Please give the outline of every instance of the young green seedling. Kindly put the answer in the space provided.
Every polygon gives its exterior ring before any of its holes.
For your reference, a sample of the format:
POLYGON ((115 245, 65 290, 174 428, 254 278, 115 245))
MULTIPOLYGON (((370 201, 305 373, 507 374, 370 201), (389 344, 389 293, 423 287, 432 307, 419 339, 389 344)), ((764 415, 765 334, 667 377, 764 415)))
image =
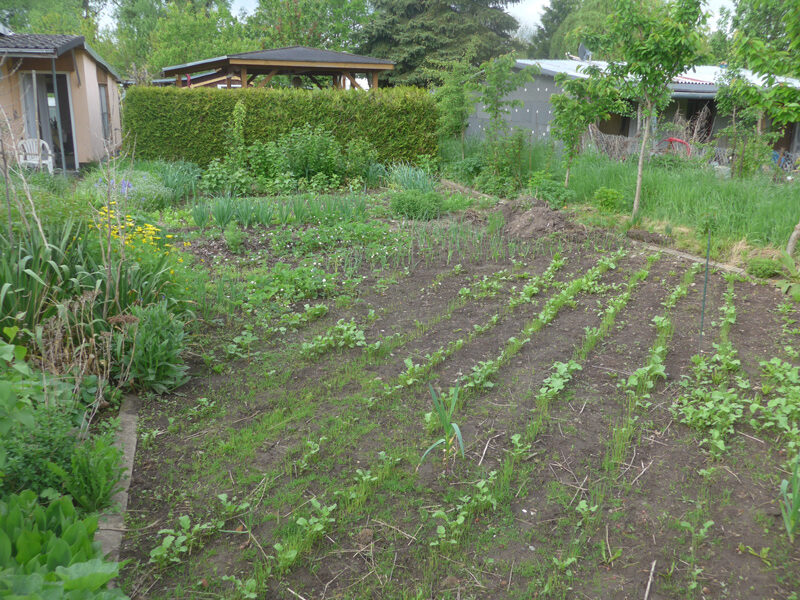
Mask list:
POLYGON ((455 444, 457 440, 462 458, 464 457, 464 445, 462 435, 459 426, 452 421, 452 416, 458 401, 459 388, 452 388, 450 394, 439 396, 429 383, 429 388, 431 393, 435 412, 444 435, 428 448, 422 456, 420 460, 420 465, 431 451, 441 445, 443 445, 443 462, 445 466, 451 454, 454 458, 457 449, 455 444))

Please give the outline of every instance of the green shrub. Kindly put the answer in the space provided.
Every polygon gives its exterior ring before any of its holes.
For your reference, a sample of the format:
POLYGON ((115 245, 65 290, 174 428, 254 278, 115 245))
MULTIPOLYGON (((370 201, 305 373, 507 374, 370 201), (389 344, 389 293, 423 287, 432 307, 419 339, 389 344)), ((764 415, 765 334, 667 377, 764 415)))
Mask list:
POLYGON ((757 257, 749 260, 747 266, 747 272, 752 276, 765 279, 770 278, 777 277, 783 274, 781 264, 777 261, 772 259, 757 257))
POLYGON ((443 204, 443 200, 442 195, 434 191, 425 192, 412 189, 395 193, 391 199, 391 210, 395 215, 417 220, 427 220, 438 218, 442 212, 443 204))
POLYGON ((348 142, 345 149, 345 174, 351 178, 357 177, 366 178, 372 165, 376 164, 379 158, 378 152, 368 140, 362 139, 353 139, 348 142))
POLYGON ((473 185, 479 190, 484 193, 502 197, 510 198, 516 195, 518 187, 517 183, 514 178, 507 175, 497 174, 488 169, 484 169, 474 180, 473 185))
POLYGON ((534 197, 547 203, 551 209, 556 210, 561 209, 565 204, 576 201, 576 196, 573 190, 564 187, 563 183, 549 179, 547 173, 541 171, 533 173, 529 182, 529 190, 534 197))
POLYGON ((93 540, 98 525, 96 517, 79 518, 69 498, 63 497, 53 501, 46 507, 39 504, 36 493, 28 489, 19 495, 11 495, 0 501, 0 598, 57 598, 65 600, 116 599, 128 598, 117 588, 108 589, 106 584, 119 574, 119 563, 104 561, 101 545, 93 540))
POLYGON ((113 495, 120 489, 119 485, 124 473, 121 451, 113 445, 106 436, 96 436, 91 440, 87 440, 75 447, 70 462, 72 467, 69 471, 61 465, 50 462, 49 466, 52 472, 61 480, 65 489, 77 503, 90 512, 96 512, 109 506, 113 495))
POLYGON ((366 94, 361 91, 278 89, 261 89, 221 90, 209 88, 166 88, 134 86, 126 92, 123 108, 124 142, 142 158, 157 158, 167 160, 186 160, 203 165, 226 154, 225 133, 236 102, 242 98, 246 108, 245 138, 247 144, 272 141, 307 124, 327 130, 345 147, 351 140, 366 140, 377 150, 380 162, 412 161, 418 154, 437 154, 437 111, 433 97, 424 89, 399 87, 378 89, 366 94))
POLYGON ((186 374, 187 368, 183 363, 180 356, 184 348, 184 322, 169 312, 166 300, 146 307, 133 307, 132 314, 138 321, 128 327, 124 333, 116 335, 115 356, 118 376, 125 376, 125 369, 129 369, 128 382, 136 388, 152 390, 159 394, 173 390, 189 380, 186 374))
POLYGON ((75 428, 71 414, 62 407, 40 404, 32 413, 33 420, 27 425, 18 425, 10 429, 0 440, 0 453, 5 452, 4 476, 0 482, 0 491, 6 493, 29 489, 38 493, 47 488, 58 488, 61 479, 50 469, 49 464, 53 463, 62 468, 68 468, 76 445, 75 428))
POLYGON ((629 210, 624 195, 621 191, 610 188, 602 187, 595 190, 593 198, 595 203, 603 210, 610 212, 626 212, 629 210))

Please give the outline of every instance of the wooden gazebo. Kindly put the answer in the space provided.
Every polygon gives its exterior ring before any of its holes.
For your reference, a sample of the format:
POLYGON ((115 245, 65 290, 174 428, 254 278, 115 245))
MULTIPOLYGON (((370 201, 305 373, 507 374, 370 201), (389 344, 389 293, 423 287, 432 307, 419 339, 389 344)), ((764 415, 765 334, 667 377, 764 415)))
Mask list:
POLYGON ((180 65, 169 66, 162 69, 163 78, 152 82, 157 85, 175 85, 179 87, 220 86, 231 87, 235 85, 250 87, 256 77, 263 76, 255 87, 265 87, 275 75, 305 76, 320 88, 325 87, 320 79, 330 77, 332 87, 339 89, 344 88, 346 79, 356 88, 363 88, 356 80, 356 75, 366 75, 370 89, 378 88, 378 75, 382 72, 394 69, 394 63, 389 60, 300 46, 256 51, 212 58, 180 65))

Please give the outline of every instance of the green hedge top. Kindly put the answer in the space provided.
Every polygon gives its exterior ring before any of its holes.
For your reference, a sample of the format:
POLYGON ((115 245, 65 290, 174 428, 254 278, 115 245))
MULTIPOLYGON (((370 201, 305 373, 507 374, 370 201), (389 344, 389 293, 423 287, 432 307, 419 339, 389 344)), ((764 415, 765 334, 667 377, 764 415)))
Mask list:
POLYGON ((125 148, 135 151, 135 157, 149 159, 186 160, 205 165, 215 158, 224 156, 225 132, 235 104, 240 99, 244 99, 247 111, 245 133, 247 143, 276 140, 278 136, 306 123, 330 130, 343 144, 356 137, 371 141, 383 162, 412 160, 421 154, 435 154, 437 145, 436 128, 437 118, 436 107, 431 94, 420 88, 398 87, 370 91, 352 90, 255 89, 167 88, 134 86, 126 92, 122 112, 125 148))

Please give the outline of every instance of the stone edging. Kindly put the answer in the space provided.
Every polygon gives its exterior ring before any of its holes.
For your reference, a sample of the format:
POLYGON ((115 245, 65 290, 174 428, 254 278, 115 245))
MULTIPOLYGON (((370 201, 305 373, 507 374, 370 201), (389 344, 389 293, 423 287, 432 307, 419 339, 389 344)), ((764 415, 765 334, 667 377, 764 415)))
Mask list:
POLYGON ((123 458, 124 476, 121 483, 122 488, 112 499, 112 505, 116 507, 116 511, 104 513, 100 518, 95 540, 100 542, 104 554, 112 561, 118 561, 124 530, 124 518, 128 502, 128 491, 130 486, 138 436, 137 434, 139 399, 136 395, 126 394, 123 399, 119 414, 120 426, 115 445, 123 451, 123 458))

